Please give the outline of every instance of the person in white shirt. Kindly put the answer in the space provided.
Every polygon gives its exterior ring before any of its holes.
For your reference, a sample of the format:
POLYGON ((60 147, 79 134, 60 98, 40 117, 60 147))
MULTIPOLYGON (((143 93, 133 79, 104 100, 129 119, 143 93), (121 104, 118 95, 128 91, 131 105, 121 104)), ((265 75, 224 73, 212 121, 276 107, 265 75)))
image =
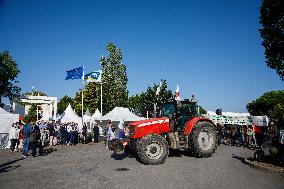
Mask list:
POLYGON ((14 122, 11 128, 10 127, 9 137, 11 142, 11 146, 10 147, 11 153, 13 153, 15 149, 15 147, 17 143, 17 141, 19 137, 19 132, 15 123, 14 122))
POLYGON ((42 121, 39 126, 41 137, 41 141, 43 147, 45 145, 46 135, 46 123, 45 123, 42 121))

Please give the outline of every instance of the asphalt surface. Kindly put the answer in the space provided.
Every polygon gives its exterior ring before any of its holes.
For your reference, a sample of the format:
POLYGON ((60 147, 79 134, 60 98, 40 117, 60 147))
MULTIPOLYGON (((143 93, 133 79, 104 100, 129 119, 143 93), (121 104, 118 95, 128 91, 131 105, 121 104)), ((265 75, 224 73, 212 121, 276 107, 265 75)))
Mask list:
POLYGON ((284 177, 267 171, 249 167, 243 163, 245 158, 253 156, 253 151, 240 147, 236 147, 221 145, 213 156, 209 158, 198 158, 190 157, 184 154, 168 157, 165 164, 153 166, 140 164, 135 158, 130 158, 123 154, 114 154, 105 148, 102 143, 90 145, 86 144, 80 144, 76 146, 58 146, 51 148, 46 148, 47 156, 31 158, 21 159, 19 153, 12 154, 7 150, 0 150, 0 189, 6 189, 19 188, 23 189, 42 188, 132 188, 192 188, 196 189, 200 188, 209 189, 214 188, 223 189, 271 189, 284 189, 284 177))

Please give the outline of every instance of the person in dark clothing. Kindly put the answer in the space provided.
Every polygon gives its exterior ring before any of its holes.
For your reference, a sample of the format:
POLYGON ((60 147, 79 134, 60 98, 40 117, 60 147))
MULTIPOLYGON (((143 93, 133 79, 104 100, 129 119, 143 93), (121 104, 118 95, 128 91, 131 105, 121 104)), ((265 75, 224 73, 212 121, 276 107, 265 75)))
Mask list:
POLYGON ((85 123, 84 124, 82 130, 83 139, 82 143, 84 144, 88 141, 86 140, 87 138, 87 127, 85 123))
POLYGON ((217 123, 217 138, 218 146, 220 146, 222 138, 222 130, 223 128, 221 124, 217 123))
POLYGON ((75 126, 74 137, 74 145, 78 144, 79 140, 78 142, 79 138, 79 134, 77 125, 75 126))
POLYGON ((70 132, 70 145, 75 145, 75 136, 76 138, 75 133, 75 128, 73 125, 72 128, 70 132))
POLYGON ((49 128, 49 132, 50 146, 56 145, 55 144, 54 139, 56 136, 55 127, 54 129, 54 124, 52 124, 54 123, 50 124, 48 130, 49 128))
POLYGON ((237 131, 235 127, 232 127, 231 130, 231 134, 230 139, 231 137, 231 141, 230 145, 235 146, 236 145, 237 135, 237 131))
POLYGON ((60 143, 61 145, 65 145, 67 140, 67 131, 65 127, 64 126, 60 126, 60 131, 59 129, 60 137, 60 143))
POLYGON ((31 133, 29 138, 32 151, 32 156, 35 157, 36 153, 36 149, 38 145, 39 149, 39 154, 42 155, 42 145, 40 148, 39 143, 41 144, 40 137, 41 136, 40 133, 39 127, 36 125, 35 124, 33 131, 31 133))
POLYGON ((68 134, 67 127, 65 124, 64 128, 64 132, 63 135, 64 145, 68 144, 68 134))
POLYGON ((96 122, 93 128, 94 139, 94 143, 98 143, 99 139, 99 128, 96 122))

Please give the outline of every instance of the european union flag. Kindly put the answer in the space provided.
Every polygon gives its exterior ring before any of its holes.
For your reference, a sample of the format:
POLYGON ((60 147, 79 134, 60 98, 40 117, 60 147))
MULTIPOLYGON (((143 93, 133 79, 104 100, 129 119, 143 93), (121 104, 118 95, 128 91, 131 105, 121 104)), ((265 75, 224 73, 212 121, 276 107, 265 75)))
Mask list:
POLYGON ((82 79, 83 73, 83 67, 81 67, 73 69, 65 72, 67 72, 67 75, 65 79, 66 80, 73 79, 71 80, 76 79, 82 79))

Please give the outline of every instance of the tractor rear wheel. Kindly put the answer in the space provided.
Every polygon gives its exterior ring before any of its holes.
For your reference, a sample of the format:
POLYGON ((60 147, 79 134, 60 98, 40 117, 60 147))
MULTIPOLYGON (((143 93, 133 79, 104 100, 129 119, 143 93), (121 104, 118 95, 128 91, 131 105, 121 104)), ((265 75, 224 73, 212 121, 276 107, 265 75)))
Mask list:
POLYGON ((138 142, 137 147, 137 154, 142 163, 147 164, 153 165, 160 164, 164 163, 169 153, 169 150, 167 141, 162 136, 156 135, 149 135, 144 137, 138 142))
POLYGON ((211 157, 217 148, 217 141, 216 132, 214 127, 211 123, 205 122, 200 122, 196 124, 192 130, 190 135, 189 136, 189 144, 190 150, 196 158, 197 157, 211 157))

